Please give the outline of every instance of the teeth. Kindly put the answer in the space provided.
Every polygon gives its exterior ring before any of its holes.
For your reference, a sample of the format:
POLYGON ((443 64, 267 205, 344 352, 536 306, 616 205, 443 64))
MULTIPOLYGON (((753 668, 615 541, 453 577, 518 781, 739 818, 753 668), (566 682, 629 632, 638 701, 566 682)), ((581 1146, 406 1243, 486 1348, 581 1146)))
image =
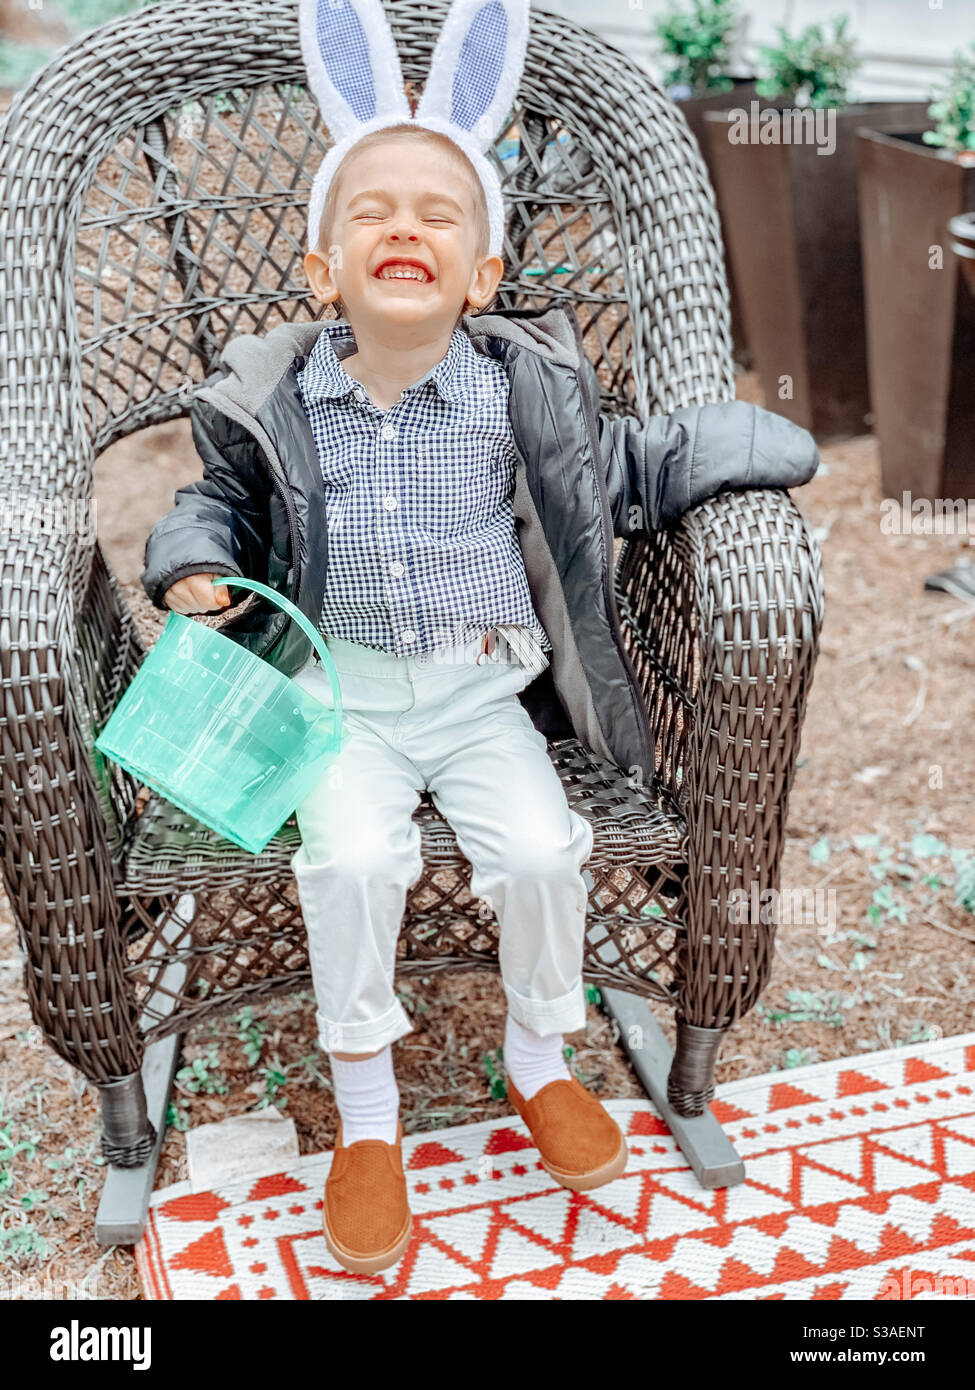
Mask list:
POLYGON ((401 266, 384 268, 380 273, 379 278, 387 279, 394 278, 405 278, 414 279, 424 282, 428 279, 425 271, 417 267, 401 266))

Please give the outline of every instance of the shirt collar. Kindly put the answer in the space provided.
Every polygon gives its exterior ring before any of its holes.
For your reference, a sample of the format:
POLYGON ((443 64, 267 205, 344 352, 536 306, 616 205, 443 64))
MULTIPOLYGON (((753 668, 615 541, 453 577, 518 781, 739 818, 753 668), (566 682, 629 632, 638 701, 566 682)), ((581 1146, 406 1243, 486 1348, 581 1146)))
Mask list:
MULTIPOLYGON (((330 398, 345 398, 360 389, 360 384, 345 371, 341 359, 356 349, 352 326, 344 319, 325 321, 301 373, 303 393, 307 399, 330 398)), ((458 403, 471 393, 479 356, 464 328, 459 323, 453 330, 445 356, 417 382, 404 390, 404 395, 415 392, 432 379, 442 398, 451 403, 458 403)))

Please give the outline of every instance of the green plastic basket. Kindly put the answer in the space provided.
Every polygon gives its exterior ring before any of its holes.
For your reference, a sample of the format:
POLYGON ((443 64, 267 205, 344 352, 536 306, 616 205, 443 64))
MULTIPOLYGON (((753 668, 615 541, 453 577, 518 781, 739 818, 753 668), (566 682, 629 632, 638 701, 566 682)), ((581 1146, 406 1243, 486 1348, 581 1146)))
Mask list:
POLYGON ((293 603, 263 583, 234 576, 222 576, 212 582, 254 590, 285 610, 305 631, 319 655, 331 684, 333 709, 305 691, 290 678, 215 629, 174 611, 95 743, 95 748, 205 825, 251 853, 259 854, 336 758, 350 736, 343 724, 340 682, 331 656, 319 633, 293 603))

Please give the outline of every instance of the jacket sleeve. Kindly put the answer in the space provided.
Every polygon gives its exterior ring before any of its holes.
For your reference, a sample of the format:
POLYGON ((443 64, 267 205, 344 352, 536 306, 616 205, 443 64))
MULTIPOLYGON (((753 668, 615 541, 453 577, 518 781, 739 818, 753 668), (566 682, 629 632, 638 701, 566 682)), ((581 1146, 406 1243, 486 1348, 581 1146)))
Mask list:
MULTIPOLYGON (((175 492, 175 507, 158 521, 147 537, 141 583, 156 608, 165 609, 163 594, 180 579, 194 573, 234 574, 253 579, 266 579, 271 527, 269 502, 272 482, 256 441, 247 429, 206 402, 194 398, 190 411, 193 441, 203 462, 203 479, 184 485, 175 492)), ((250 591, 230 589, 230 609, 248 598, 250 591)))
POLYGON ((732 401, 682 407, 666 415, 652 416, 645 426, 631 417, 612 419, 603 413, 598 416, 599 452, 613 518, 614 536, 623 537, 656 529, 663 523, 677 519, 692 506, 726 489, 763 487, 786 489, 808 482, 821 462, 813 435, 786 418, 743 401, 732 401))

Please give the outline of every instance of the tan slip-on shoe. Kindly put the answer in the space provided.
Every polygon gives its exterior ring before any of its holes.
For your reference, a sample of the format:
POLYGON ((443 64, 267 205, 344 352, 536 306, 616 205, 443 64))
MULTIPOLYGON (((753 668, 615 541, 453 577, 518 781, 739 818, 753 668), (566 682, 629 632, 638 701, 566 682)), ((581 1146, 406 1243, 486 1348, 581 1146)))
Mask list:
POLYGON ((342 1147, 342 1128, 340 1120, 332 1164, 325 1185, 323 1209, 323 1232, 328 1249, 341 1266, 351 1272, 372 1274, 391 1266, 404 1254, 412 1235, 412 1220, 402 1159, 402 1123, 398 1121, 396 1142, 390 1143, 377 1139, 360 1140, 347 1147, 342 1147))
POLYGON ((546 1084, 529 1100, 525 1100, 509 1077, 507 1081, 508 1097, 530 1131, 544 1167, 559 1184, 574 1191, 588 1191, 611 1181, 623 1174, 628 1158, 628 1149, 620 1127, 599 1101, 574 1077, 569 1080, 560 1079, 546 1084))

